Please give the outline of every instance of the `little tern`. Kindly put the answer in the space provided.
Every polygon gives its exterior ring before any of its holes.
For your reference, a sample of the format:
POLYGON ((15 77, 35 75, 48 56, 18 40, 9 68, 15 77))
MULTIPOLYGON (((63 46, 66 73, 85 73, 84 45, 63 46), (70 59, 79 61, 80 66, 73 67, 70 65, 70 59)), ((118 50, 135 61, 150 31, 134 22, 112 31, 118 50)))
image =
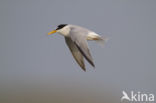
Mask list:
POLYGON ((47 34, 50 35, 57 32, 58 33, 64 36, 65 37, 65 41, 69 48, 72 54, 76 61, 83 70, 86 71, 85 65, 84 63, 84 59, 82 58, 84 58, 94 67, 95 67, 91 54, 88 47, 87 40, 103 41, 102 42, 104 43, 106 40, 106 38, 101 37, 101 36, 94 32, 85 28, 75 25, 67 24, 62 24, 58 25, 56 29, 51 31, 47 34))

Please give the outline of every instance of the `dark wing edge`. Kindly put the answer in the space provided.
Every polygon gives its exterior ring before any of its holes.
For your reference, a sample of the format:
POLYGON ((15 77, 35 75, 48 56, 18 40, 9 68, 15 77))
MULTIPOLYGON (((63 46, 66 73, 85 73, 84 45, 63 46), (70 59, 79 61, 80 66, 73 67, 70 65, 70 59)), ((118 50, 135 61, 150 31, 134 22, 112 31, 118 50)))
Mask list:
POLYGON ((79 30, 73 29, 70 31, 70 35, 71 39, 75 44, 81 53, 90 64, 95 68, 95 66, 91 55, 89 50, 88 45, 86 38, 86 34, 83 35, 82 32, 77 31, 79 30))
POLYGON ((88 55, 85 54, 85 52, 83 52, 83 50, 79 47, 77 43, 75 43, 75 44, 79 50, 88 62, 94 67, 95 67, 94 63, 92 59, 91 55, 89 51, 89 49, 87 49, 87 51, 88 55))
POLYGON ((83 56, 75 44, 71 39, 72 38, 66 37, 65 36, 65 41, 73 56, 76 61, 83 70, 86 71, 85 65, 84 62, 83 56))

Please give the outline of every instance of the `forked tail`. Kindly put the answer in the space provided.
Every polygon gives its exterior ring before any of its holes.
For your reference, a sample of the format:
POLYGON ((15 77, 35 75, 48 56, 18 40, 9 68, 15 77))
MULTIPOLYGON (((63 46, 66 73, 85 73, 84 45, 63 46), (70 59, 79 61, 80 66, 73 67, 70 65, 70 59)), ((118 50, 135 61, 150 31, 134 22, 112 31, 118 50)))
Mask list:
POLYGON ((94 40, 99 44, 100 44, 101 47, 102 45, 102 48, 109 39, 108 37, 100 36, 96 39, 94 40))

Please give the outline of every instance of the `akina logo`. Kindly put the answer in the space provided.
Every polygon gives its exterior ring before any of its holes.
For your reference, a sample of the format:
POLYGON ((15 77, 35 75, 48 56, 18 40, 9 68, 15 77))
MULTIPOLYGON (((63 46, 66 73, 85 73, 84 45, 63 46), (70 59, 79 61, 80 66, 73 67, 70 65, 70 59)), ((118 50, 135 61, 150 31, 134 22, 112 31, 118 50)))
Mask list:
POLYGON ((129 94, 129 95, 124 91, 122 91, 122 95, 123 95, 121 98, 121 102, 125 101, 123 100, 131 101, 131 103, 133 102, 142 103, 154 103, 155 99, 154 101, 154 94, 150 93, 144 93, 131 91, 129 94))

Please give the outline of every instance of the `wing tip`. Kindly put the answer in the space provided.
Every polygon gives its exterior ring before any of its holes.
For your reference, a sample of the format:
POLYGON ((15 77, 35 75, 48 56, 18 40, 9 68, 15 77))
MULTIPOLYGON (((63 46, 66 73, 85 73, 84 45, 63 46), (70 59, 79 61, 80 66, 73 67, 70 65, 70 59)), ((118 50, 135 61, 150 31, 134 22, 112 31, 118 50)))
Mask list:
POLYGON ((81 67, 81 69, 85 72, 86 72, 86 68, 85 67, 81 67))
POLYGON ((90 64, 95 68, 95 66, 92 58, 89 51, 89 54, 90 58, 86 55, 80 47, 74 42, 77 47, 81 53, 90 64))
POLYGON ((84 72, 86 72, 86 69, 83 69, 84 72))
POLYGON ((93 64, 92 62, 92 66, 95 68, 94 62, 93 64))

